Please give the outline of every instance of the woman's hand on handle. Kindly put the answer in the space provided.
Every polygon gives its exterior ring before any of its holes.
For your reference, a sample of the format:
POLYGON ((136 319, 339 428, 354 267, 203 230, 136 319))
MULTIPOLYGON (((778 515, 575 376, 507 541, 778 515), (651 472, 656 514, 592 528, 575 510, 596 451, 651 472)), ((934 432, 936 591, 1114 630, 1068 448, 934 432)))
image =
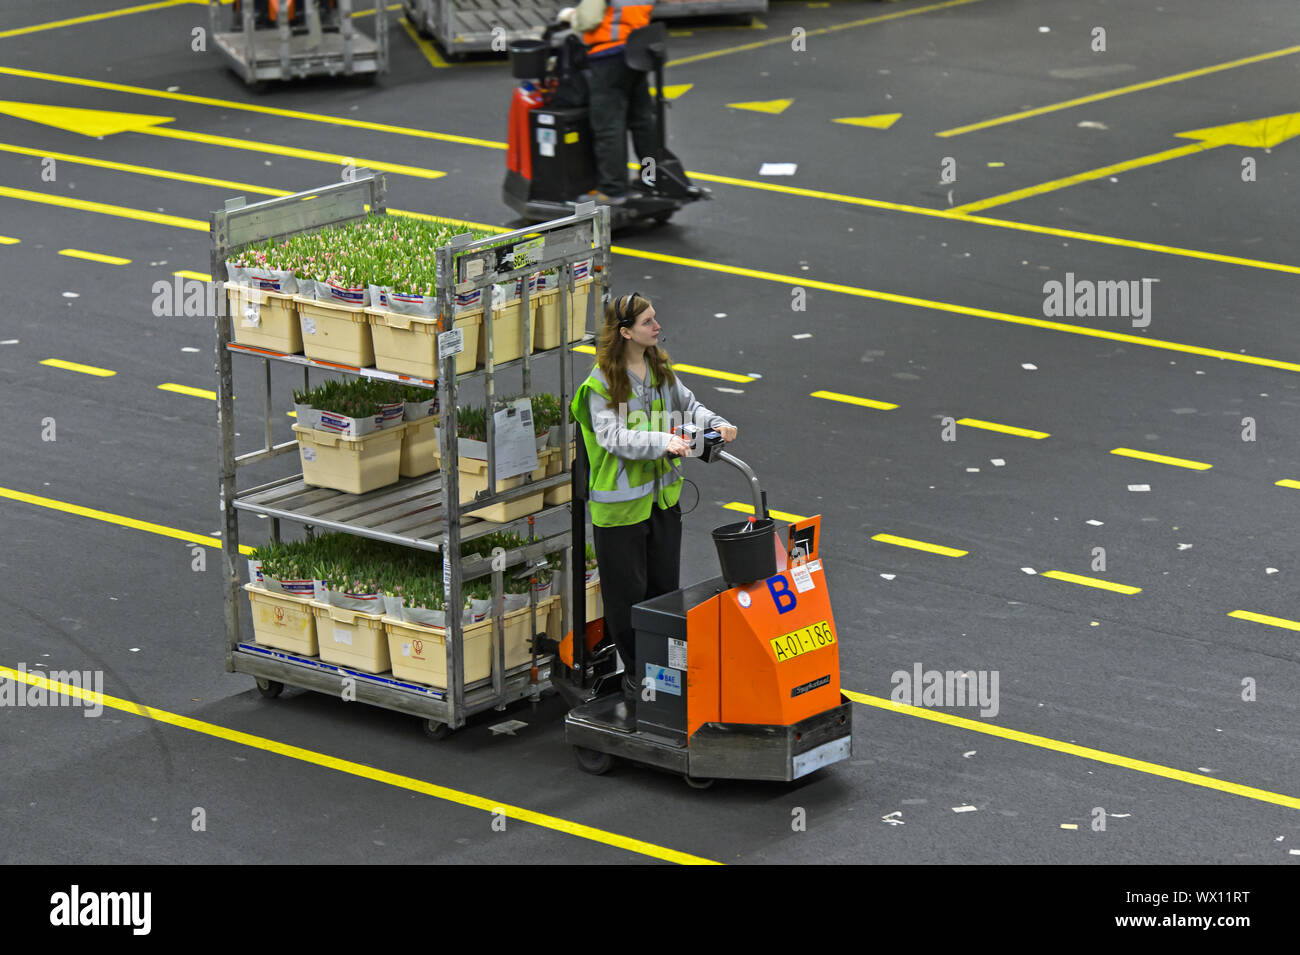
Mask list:
POLYGON ((735 426, 727 425, 725 426, 721 426, 718 430, 722 436, 725 443, 729 443, 735 440, 738 430, 735 426))
POLYGON ((685 456, 689 456, 691 449, 691 445, 680 436, 675 434, 671 434, 667 450, 668 455, 685 456))

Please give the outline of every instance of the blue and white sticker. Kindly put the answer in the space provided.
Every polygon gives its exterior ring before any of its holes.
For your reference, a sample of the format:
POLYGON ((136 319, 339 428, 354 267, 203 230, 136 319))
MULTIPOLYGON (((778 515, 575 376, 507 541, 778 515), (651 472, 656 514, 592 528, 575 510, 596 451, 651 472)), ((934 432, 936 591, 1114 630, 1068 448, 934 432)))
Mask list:
POLYGON ((677 696, 682 696, 682 671, 647 663, 645 680, 643 686, 653 685, 655 691, 667 693, 677 696))

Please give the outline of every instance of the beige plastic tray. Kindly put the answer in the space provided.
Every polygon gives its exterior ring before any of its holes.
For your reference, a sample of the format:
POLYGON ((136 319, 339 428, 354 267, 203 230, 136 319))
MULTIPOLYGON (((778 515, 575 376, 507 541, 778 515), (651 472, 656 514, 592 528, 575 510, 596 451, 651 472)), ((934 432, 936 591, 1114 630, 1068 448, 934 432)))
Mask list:
MULTIPOLYGON (((373 339, 375 367, 380 370, 434 380, 439 376, 438 337, 441 326, 439 319, 408 315, 373 308, 366 310, 373 339)), ((463 330, 464 350, 456 356, 456 373, 461 374, 475 370, 480 329, 482 322, 482 308, 457 313, 454 327, 463 330)))
POLYGON ((389 646, 382 613, 370 614, 345 609, 313 600, 309 604, 315 617, 320 659, 326 662, 370 673, 383 673, 390 669, 389 646))
POLYGON ((294 298, 298 309, 304 353, 309 358, 357 367, 369 367, 374 364, 375 356, 370 322, 364 307, 346 306, 322 302, 299 295, 294 298))
POLYGON ((225 282, 234 341, 238 343, 288 354, 297 354, 303 351, 302 334, 294 296, 290 295, 253 289, 225 282))
POLYGON ((399 471, 402 477, 417 477, 438 470, 440 463, 440 450, 437 435, 439 416, 434 415, 421 419, 404 422, 405 435, 402 442, 399 471))
POLYGON ((254 626, 255 640, 259 644, 309 656, 316 656, 318 648, 315 620, 311 606, 311 598, 272 593, 246 584, 244 588, 250 599, 254 626))
POLYGON ((352 439, 294 424, 293 429, 299 444, 304 483, 318 487, 330 488, 353 494, 360 494, 397 482, 400 473, 402 440, 406 428, 396 427, 374 432, 352 439))

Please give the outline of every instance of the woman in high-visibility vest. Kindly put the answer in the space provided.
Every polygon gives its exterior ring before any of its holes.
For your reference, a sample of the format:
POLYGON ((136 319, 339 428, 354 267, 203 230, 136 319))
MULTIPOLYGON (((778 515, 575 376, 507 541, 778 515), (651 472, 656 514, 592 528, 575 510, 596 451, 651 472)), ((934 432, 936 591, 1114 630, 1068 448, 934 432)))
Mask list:
POLYGON ((667 353, 658 345, 661 330, 651 300, 633 291, 607 305, 597 345, 596 365, 577 391, 570 410, 579 424, 590 466, 589 503, 608 634, 612 636, 625 666, 624 695, 633 704, 642 676, 636 673, 635 640, 630 611, 636 603, 679 589, 681 514, 679 503, 682 456, 690 454, 690 444, 671 430, 685 423, 719 431, 728 443, 736 438, 737 428, 702 405, 672 370, 667 353))

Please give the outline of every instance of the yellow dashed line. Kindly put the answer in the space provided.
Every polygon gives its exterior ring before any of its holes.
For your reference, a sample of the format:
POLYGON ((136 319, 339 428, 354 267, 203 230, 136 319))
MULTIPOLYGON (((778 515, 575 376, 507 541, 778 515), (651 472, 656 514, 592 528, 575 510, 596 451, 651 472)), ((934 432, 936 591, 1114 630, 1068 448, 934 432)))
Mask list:
POLYGON ((1042 439, 1050 436, 1049 433, 1027 429, 1020 428, 972 418, 957 419, 956 424, 964 426, 1035 439, 1042 439))
POLYGON ((192 3, 192 0, 160 0, 156 2, 121 9, 18 28, 0 32, 0 39, 44 31, 142 12, 192 3))
POLYGON ((213 391, 190 387, 172 383, 165 383, 158 386, 157 389, 202 398, 204 398, 215 401, 217 398, 217 393, 213 391))
POLYGON ((811 393, 811 397, 856 405, 881 410, 892 410, 898 408, 897 404, 885 402, 839 393, 821 390, 811 393))
POLYGON ((20 239, 12 237, 0 235, 0 245, 6 245, 17 244, 21 242, 20 239))
POLYGON ((40 364, 71 371, 102 377, 109 377, 114 376, 118 373, 115 371, 87 365, 70 362, 58 359, 44 359, 40 364))
POLYGON ((1155 454, 1127 448, 1112 449, 1111 454, 1196 470, 1206 470, 1213 468, 1211 464, 1173 457, 1155 454))
POLYGON ((107 264, 124 265, 131 263, 131 259, 69 248, 60 250, 58 254, 69 257, 107 264))
POLYGON ((1227 616, 1296 631, 1300 631, 1300 622, 1292 620, 1241 610, 1229 612, 1227 616))
POLYGON ((204 282, 211 282, 211 276, 207 274, 191 270, 179 270, 172 273, 175 275, 204 282))
MULTIPOLYGON (((768 513, 771 518, 789 523, 794 523, 807 519, 803 516, 768 508, 768 513)), ((725 509, 751 515, 755 514, 755 510, 752 504, 745 504, 737 502, 731 502, 724 505, 725 509)))
POLYGON ((1130 595, 1140 593, 1141 588, 1124 585, 1101 579, 1057 571, 1048 571, 1038 575, 1045 577, 1130 595))
POLYGON ((968 551, 943 546, 889 534, 882 534, 873 535, 872 540, 929 552, 951 557, 958 557, 968 555, 968 551))

